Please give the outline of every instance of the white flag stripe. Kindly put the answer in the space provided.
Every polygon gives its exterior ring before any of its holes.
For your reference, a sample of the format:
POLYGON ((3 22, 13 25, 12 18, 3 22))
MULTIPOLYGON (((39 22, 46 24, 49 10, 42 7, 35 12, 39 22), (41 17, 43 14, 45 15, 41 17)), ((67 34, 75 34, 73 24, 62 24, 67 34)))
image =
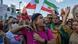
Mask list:
POLYGON ((43 7, 44 1, 45 0, 39 0, 39 4, 37 4, 35 11, 35 13, 39 13, 40 12, 42 5, 43 7))

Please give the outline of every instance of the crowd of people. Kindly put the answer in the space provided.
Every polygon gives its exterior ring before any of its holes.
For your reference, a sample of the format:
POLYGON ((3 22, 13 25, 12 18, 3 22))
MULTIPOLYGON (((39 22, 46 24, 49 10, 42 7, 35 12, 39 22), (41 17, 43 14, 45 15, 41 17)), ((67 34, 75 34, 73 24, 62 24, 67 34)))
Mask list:
POLYGON ((20 18, 15 18, 11 16, 7 19, 9 20, 2 21, 4 20, 0 20, 0 44, 78 44, 78 5, 76 5, 73 9, 72 13, 74 17, 75 18, 69 19, 67 19, 68 16, 70 12, 70 7, 65 8, 64 11, 61 12, 62 20, 60 20, 59 16, 57 16, 55 11, 54 11, 50 14, 49 14, 45 17, 41 16, 43 15, 39 13, 35 13, 30 17, 32 18, 27 17, 29 16, 25 14, 27 13, 22 13, 19 15, 24 15, 20 18))

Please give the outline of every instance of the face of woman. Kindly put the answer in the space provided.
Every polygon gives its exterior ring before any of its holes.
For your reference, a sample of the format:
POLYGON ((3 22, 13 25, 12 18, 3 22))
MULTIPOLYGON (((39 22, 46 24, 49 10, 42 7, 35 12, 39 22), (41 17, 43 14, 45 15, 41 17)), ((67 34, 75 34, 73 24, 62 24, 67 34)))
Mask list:
POLYGON ((39 15, 36 20, 36 24, 39 26, 44 26, 43 16, 41 15, 39 15))
POLYGON ((52 21, 52 17, 47 17, 48 21, 48 23, 51 23, 52 21))
POLYGON ((54 15, 52 20, 54 23, 58 23, 59 21, 58 17, 55 15, 54 15))
POLYGON ((78 5, 77 7, 73 9, 73 13, 75 20, 77 20, 78 22, 78 5))
POLYGON ((74 31, 78 33, 78 22, 73 22, 73 29, 76 30, 74 31))
POLYGON ((50 22, 49 18, 47 16, 44 21, 45 21, 45 24, 49 24, 50 22))
POLYGON ((78 13, 76 13, 75 18, 78 22, 78 13))

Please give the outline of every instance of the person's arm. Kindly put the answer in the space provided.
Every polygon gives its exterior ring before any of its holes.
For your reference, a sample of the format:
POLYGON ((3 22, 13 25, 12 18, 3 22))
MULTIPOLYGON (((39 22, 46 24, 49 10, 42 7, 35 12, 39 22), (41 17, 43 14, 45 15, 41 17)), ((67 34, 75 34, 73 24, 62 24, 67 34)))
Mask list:
POLYGON ((63 15, 63 20, 62 25, 65 25, 67 18, 70 12, 70 7, 66 7, 68 8, 65 8, 65 15, 63 15))
POLYGON ((7 38, 5 33, 2 31, 0 31, 0 36, 4 37, 3 38, 4 44, 9 44, 9 42, 8 38, 7 38))
POLYGON ((42 38, 36 33, 34 35, 34 39, 38 41, 43 44, 47 43, 48 44, 55 44, 56 42, 56 37, 55 37, 52 39, 48 41, 42 38))
POLYGON ((36 33, 35 32, 33 36, 34 38, 34 39, 38 41, 40 43, 44 44, 45 43, 45 39, 43 39, 36 33))
POLYGON ((47 44, 56 44, 56 39, 58 38, 58 34, 55 34, 49 30, 48 35, 49 33, 48 38, 51 39, 47 41, 47 44))
POLYGON ((9 40, 5 35, 4 40, 4 44, 10 44, 10 41, 9 40))
POLYGON ((50 44, 56 44, 56 39, 52 39, 48 41, 44 39, 43 40, 40 36, 39 38, 36 38, 36 40, 43 44, 47 44, 45 43, 50 44))
POLYGON ((20 30, 23 26, 17 26, 17 28, 9 30, 10 31, 13 33, 14 33, 20 30))
POLYGON ((22 29, 20 28, 27 27, 28 27, 32 29, 31 26, 27 25, 20 25, 22 26, 17 26, 17 28, 10 30, 10 31, 14 33, 20 30, 22 29))

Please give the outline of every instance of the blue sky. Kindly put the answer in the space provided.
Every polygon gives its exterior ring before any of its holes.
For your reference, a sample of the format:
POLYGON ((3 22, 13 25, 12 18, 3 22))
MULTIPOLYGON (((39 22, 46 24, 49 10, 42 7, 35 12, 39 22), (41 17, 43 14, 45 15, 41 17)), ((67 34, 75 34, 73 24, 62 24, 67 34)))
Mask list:
POLYGON ((78 0, 63 0, 63 2, 59 3, 58 3, 54 0, 55 1, 52 0, 50 1, 57 5, 58 8, 59 6, 59 9, 69 6, 71 7, 77 4, 78 4, 78 0))
MULTIPOLYGON (((62 8, 68 6, 72 6, 76 4, 78 4, 78 0, 63 0, 63 2, 59 3, 56 2, 56 0, 48 0, 53 3, 60 8, 62 8)), ((12 4, 16 5, 17 9, 19 7, 18 4, 19 6, 18 0, 3 0, 3 3, 8 5, 12 4)), ((22 0, 23 4, 22 2, 22 5, 26 3, 24 2, 28 2, 30 0, 25 1, 27 0, 22 0)))
MULTIPOLYGON (((58 3, 57 4, 56 0, 48 0, 53 3, 58 7, 59 7, 58 11, 59 10, 68 6, 72 7, 73 6, 77 4, 78 4, 78 0, 62 0, 62 2, 58 3)), ((19 8, 19 4, 18 0, 3 0, 3 3, 9 5, 13 4, 17 7, 15 8, 19 8)), ((21 8, 28 2, 31 0, 22 0, 21 8)))

